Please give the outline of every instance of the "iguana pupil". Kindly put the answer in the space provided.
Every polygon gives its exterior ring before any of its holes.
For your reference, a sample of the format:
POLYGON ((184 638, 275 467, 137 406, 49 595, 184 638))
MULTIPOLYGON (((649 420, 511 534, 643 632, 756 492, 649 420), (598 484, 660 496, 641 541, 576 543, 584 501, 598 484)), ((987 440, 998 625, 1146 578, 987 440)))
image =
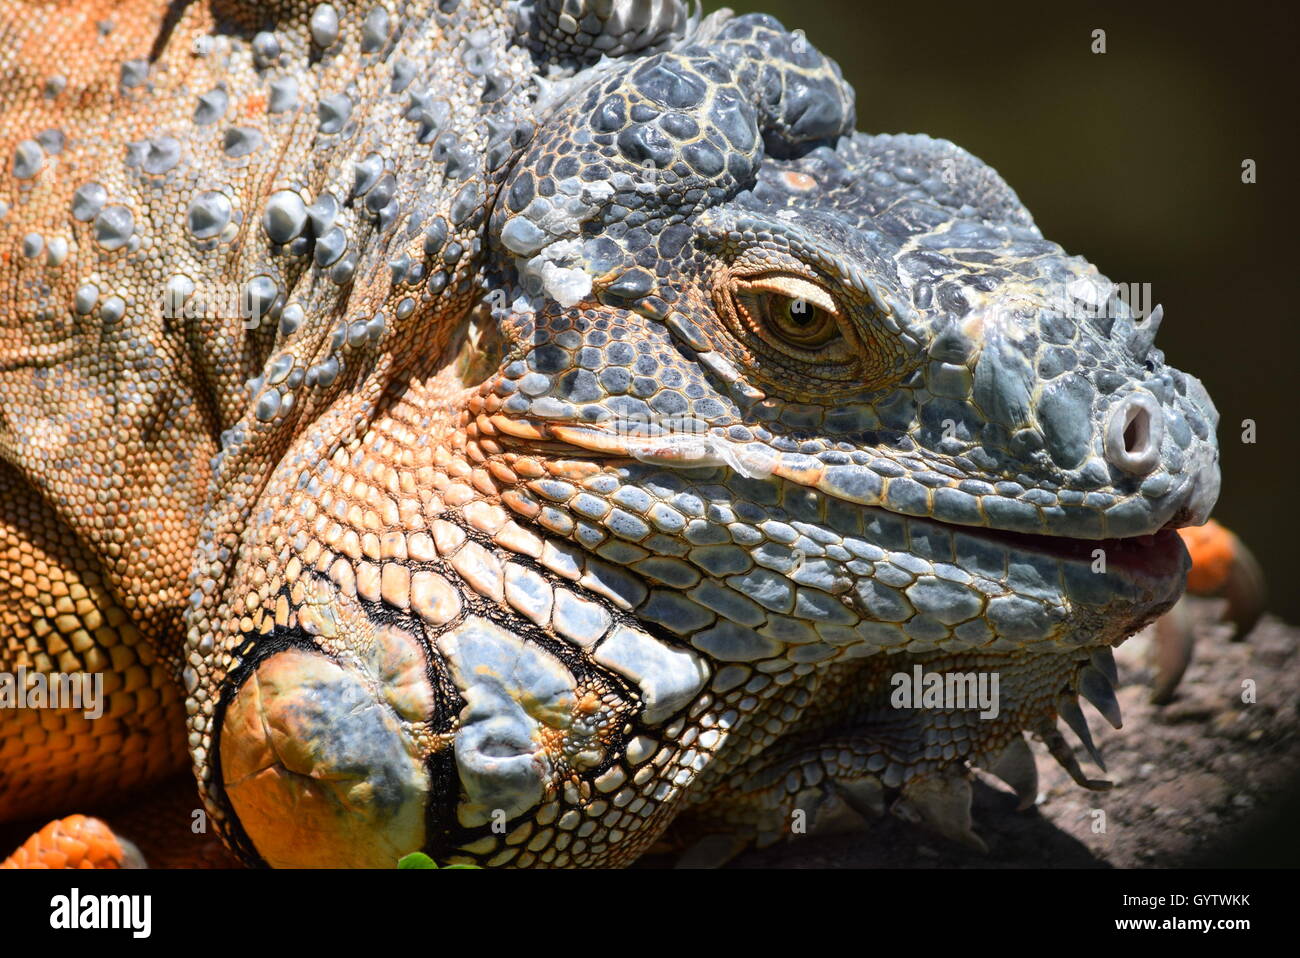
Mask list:
POLYGON ((778 315, 784 323, 788 323, 796 327, 793 331, 796 341, 814 342, 821 336, 834 331, 834 321, 821 309, 802 300, 796 299, 780 298, 778 315))

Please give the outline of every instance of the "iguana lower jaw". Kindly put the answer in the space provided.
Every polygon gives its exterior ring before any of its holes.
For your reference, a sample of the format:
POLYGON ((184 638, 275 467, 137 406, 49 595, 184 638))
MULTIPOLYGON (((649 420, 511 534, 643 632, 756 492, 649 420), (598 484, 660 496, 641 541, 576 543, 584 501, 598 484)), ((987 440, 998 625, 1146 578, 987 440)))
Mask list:
POLYGON ((679 833, 686 838, 686 859, 696 864, 719 864, 753 840, 762 848, 793 833, 825 836, 869 827, 872 820, 888 813, 981 853, 989 849, 976 832, 971 813, 972 786, 977 768, 1009 785, 1022 812, 1039 800, 1037 763, 1023 730, 1039 741, 1080 787, 1096 791, 1110 790, 1112 782, 1087 776, 1057 725, 1058 713, 1104 773, 1104 761, 1094 745, 1076 698, 1079 694, 1118 728, 1118 706, 1114 697, 1115 663, 1108 647, 1027 659, 1006 655, 899 655, 866 668, 856 684, 861 699, 839 720, 834 733, 816 741, 817 749, 802 749, 792 742, 755 758, 722 790, 716 803, 686 811, 679 833), (1015 699, 1004 698, 995 714, 951 707, 940 694, 944 680, 967 678, 966 689, 975 701, 974 677, 998 675, 1015 699), (735 840, 718 859, 712 841, 703 838, 728 833, 735 840), (816 753, 835 773, 831 774, 810 760, 816 753), (908 686, 909 680, 923 676, 939 681, 908 686), (731 821, 748 822, 748 830, 733 831, 731 821), (719 813, 730 806, 731 816, 719 813))

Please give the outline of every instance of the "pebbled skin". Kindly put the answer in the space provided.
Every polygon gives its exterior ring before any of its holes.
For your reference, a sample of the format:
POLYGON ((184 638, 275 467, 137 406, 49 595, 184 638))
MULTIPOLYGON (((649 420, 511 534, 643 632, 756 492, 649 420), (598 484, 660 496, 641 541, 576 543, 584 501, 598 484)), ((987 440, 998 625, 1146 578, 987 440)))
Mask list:
POLYGON ((50 711, 0 714, 0 821, 94 801, 154 781, 190 758, 208 814, 229 847, 249 864, 383 866, 418 848, 447 863, 616 866, 636 859, 680 816, 683 831, 773 841, 802 810, 817 824, 884 808, 970 842, 969 768, 986 767, 1032 794, 1029 730, 1089 788, 1055 720, 1079 729, 1078 693, 1109 715, 1109 648, 1172 606, 1189 566, 1175 527, 1204 522, 1219 492, 1214 409, 1199 381, 1164 364, 1153 328, 1117 301, 1099 318, 1080 309, 1110 292, 1096 268, 1044 239, 1011 189, 985 164, 944 140, 855 133, 854 97, 832 62, 769 17, 717 15, 698 21, 670 2, 570 4, 584 27, 560 35, 569 6, 542 2, 517 10, 469 0, 388 4, 139 3, 99 8, 0 2, 3 324, 0 371, 1 667, 103 672, 112 707, 95 724, 50 711), (997 673, 1000 711, 890 708, 890 676, 913 669, 997 673))

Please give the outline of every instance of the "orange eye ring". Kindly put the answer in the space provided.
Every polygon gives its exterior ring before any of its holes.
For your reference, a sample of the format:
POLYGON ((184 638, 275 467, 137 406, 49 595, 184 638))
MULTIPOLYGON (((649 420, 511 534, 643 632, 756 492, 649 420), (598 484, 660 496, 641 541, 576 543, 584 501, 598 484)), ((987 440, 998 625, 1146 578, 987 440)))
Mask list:
POLYGON ((763 390, 801 402, 820 402, 843 394, 877 388, 889 375, 896 359, 888 343, 877 340, 863 307, 844 300, 816 278, 796 270, 741 271, 733 268, 723 275, 714 289, 714 305, 732 344, 732 358, 754 384, 763 390))

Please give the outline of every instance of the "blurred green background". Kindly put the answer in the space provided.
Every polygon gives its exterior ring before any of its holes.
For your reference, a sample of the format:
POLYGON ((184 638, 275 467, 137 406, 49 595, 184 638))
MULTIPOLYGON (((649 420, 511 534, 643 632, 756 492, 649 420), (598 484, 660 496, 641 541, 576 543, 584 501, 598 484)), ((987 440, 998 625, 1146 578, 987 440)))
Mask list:
POLYGON ((1230 4, 1212 16, 1169 4, 869 3, 840 0, 760 0, 704 6, 774 14, 789 29, 802 28, 813 44, 837 61, 857 93, 858 127, 865 132, 918 132, 952 140, 994 166, 1016 190, 1047 237, 1089 258, 1115 283, 1150 283, 1154 302, 1163 303, 1166 315, 1157 342, 1172 364, 1201 378, 1219 407, 1224 487, 1215 516, 1238 532, 1260 559, 1270 582, 1270 608, 1292 622, 1300 621, 1300 589, 1290 582, 1300 541, 1300 458, 1296 454, 1300 376, 1296 278, 1300 268, 1300 206, 1297 202, 1297 31, 1286 5, 1230 4), (1246 157, 1256 160, 1258 183, 1243 185, 1240 166, 1246 157), (1256 444, 1241 443, 1243 418, 1257 422, 1256 444), (1106 30, 1106 54, 1091 53, 1093 30, 1106 30))

